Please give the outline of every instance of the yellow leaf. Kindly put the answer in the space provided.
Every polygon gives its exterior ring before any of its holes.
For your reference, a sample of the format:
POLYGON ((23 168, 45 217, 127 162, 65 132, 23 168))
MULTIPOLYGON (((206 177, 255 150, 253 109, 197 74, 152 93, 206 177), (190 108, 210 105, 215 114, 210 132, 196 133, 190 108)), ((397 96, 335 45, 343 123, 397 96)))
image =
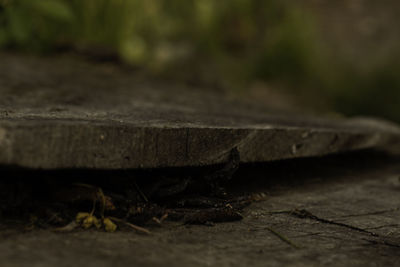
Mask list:
POLYGON ((105 227, 105 231, 110 232, 115 232, 117 228, 117 225, 111 221, 112 220, 108 218, 104 218, 103 221, 103 223, 105 227))
POLYGON ((75 219, 78 224, 82 223, 82 221, 86 218, 90 216, 90 214, 86 212, 79 212, 76 216, 76 218, 75 219))

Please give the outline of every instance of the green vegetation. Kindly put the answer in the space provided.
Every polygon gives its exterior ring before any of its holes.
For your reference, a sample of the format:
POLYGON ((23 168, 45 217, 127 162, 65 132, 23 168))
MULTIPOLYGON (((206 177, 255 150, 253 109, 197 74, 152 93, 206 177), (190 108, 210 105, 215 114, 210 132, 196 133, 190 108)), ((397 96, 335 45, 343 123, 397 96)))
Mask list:
POLYGON ((331 108, 349 115, 359 114, 376 115, 400 121, 400 108, 396 103, 400 98, 400 78, 396 55, 390 60, 368 70, 360 70, 357 65, 348 63, 344 58, 333 53, 329 46, 324 45, 319 34, 316 21, 312 14, 292 1, 272 0, 117 0, 0 0, 0 47, 39 53, 47 53, 55 51, 61 47, 69 47, 77 50, 104 49, 117 53, 122 60, 130 64, 144 68, 151 72, 168 77, 215 83, 228 88, 238 89, 247 88, 257 81, 298 96, 307 104, 317 109, 331 108))

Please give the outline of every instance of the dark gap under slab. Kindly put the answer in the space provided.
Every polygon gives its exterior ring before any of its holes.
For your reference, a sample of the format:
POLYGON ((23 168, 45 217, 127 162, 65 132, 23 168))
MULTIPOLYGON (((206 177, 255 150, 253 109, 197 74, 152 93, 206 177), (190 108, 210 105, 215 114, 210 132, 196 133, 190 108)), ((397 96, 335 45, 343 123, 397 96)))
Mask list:
MULTIPOLYGON (((104 211, 106 215, 122 218, 139 225, 151 224, 154 217, 159 218, 168 213, 169 219, 182 221, 186 223, 196 223, 205 224, 222 221, 238 220, 242 218, 240 213, 243 208, 259 198, 252 196, 260 192, 267 192, 272 195, 289 190, 300 190, 304 187, 325 185, 331 183, 340 183, 339 177, 352 178, 356 183, 362 173, 368 173, 396 163, 400 158, 375 150, 364 150, 356 152, 320 157, 286 160, 264 163, 242 164, 232 177, 224 177, 216 183, 208 179, 224 168, 223 164, 204 167, 167 168, 140 170, 87 170, 83 169, 37 170, 6 166, 1 166, 0 197, 2 201, 0 208, 2 221, 23 227, 32 223, 33 218, 37 227, 60 227, 71 221, 78 212, 92 210, 93 200, 98 202, 98 189, 102 191, 113 209, 104 211), (225 192, 218 191, 221 187, 225 192)), ((97 209, 97 216, 103 216, 97 209)))

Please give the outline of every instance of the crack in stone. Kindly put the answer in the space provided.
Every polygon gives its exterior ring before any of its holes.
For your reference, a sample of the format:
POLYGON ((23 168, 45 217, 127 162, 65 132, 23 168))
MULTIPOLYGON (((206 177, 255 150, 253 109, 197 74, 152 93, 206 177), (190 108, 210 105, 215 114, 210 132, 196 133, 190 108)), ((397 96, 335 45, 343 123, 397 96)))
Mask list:
POLYGON ((358 227, 351 225, 330 220, 322 218, 316 216, 310 212, 304 209, 299 210, 295 209, 289 214, 302 219, 306 218, 314 220, 322 223, 340 226, 343 227, 360 232, 366 233, 371 235, 373 236, 377 236, 379 235, 375 233, 358 227))
POLYGON ((387 227, 397 227, 400 225, 398 224, 386 224, 388 225, 384 225, 375 227, 372 227, 364 228, 370 230, 375 229, 379 229, 387 227))
MULTIPOLYGON (((369 231, 365 229, 361 228, 355 226, 326 219, 318 217, 313 214, 305 209, 299 210, 295 209, 297 210, 294 210, 290 213, 289 214, 297 217, 302 219, 306 218, 314 220, 322 223, 340 226, 343 227, 356 231, 368 234, 374 237, 378 238, 380 239, 376 241, 372 240, 374 242, 375 242, 389 246, 394 247, 400 248, 400 244, 399 244, 386 240, 386 238, 376 233, 369 231)), ((366 241, 371 242, 371 240, 369 239, 365 239, 366 241)))
POLYGON ((336 218, 343 218, 356 217, 363 216, 378 215, 390 212, 397 211, 400 209, 399 207, 394 208, 385 210, 384 210, 372 212, 357 214, 344 215, 336 218))
MULTIPOLYGON (((321 223, 339 226, 355 231, 370 235, 378 239, 377 240, 369 239, 362 239, 375 244, 380 244, 392 247, 400 248, 400 244, 387 240, 387 237, 382 236, 374 232, 368 230, 368 228, 364 229, 348 224, 342 223, 327 219, 321 218, 304 209, 299 210, 298 208, 294 210, 285 210, 273 212, 270 212, 270 214, 287 214, 302 219, 310 219, 321 223)), ((314 235, 320 235, 319 233, 314 235)))

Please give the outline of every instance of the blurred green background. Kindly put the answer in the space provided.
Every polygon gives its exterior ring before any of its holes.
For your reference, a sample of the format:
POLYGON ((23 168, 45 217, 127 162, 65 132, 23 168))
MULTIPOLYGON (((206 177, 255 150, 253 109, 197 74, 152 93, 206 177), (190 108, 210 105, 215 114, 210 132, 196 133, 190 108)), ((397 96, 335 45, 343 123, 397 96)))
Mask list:
POLYGON ((334 111, 348 115, 370 115, 383 117, 400 122, 400 82, 399 23, 397 14, 400 9, 399 1, 351 0, 297 0, 133 0, 0 0, 0 48, 41 54, 54 53, 67 49, 80 52, 115 56, 126 64, 143 69, 154 75, 227 89, 239 94, 247 93, 266 98, 277 94, 296 101, 311 111, 334 111))

